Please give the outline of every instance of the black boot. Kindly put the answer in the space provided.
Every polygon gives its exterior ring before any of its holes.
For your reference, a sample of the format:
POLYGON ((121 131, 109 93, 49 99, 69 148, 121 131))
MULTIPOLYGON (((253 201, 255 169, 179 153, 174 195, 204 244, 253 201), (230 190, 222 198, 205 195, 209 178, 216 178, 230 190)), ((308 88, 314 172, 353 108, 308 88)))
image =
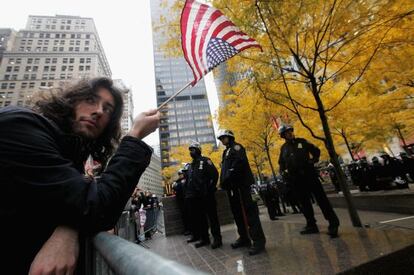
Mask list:
POLYGON ((240 238, 238 239, 233 243, 231 245, 232 248, 235 249, 242 247, 248 247, 252 244, 251 243, 249 239, 244 239, 240 238))
POLYGON ((192 236, 191 238, 187 240, 187 243, 190 243, 198 241, 200 238, 192 236))
POLYGON ((208 239, 204 239, 199 242, 195 244, 196 249, 197 248, 208 245, 210 244, 210 240, 208 239))
POLYGON ((220 238, 214 238, 214 240, 211 246, 212 249, 214 249, 218 248, 222 246, 222 239, 220 238))
POLYGON ((264 251, 265 250, 265 246, 264 245, 260 245, 254 244, 249 250, 248 252, 250 256, 256 255, 264 251))
POLYGON ((300 230, 300 234, 314 234, 319 233, 319 229, 318 229, 317 225, 307 225, 301 232, 300 230))

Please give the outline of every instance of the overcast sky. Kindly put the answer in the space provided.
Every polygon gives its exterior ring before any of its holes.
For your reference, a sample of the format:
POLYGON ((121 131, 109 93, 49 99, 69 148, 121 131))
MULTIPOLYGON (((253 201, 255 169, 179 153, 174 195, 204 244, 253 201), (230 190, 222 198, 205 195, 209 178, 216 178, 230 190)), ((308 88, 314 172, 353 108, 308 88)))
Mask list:
MULTIPOLYGON (((112 77, 124 80, 125 84, 133 89, 134 107, 134 113, 137 114, 148 109, 156 107, 156 102, 152 45, 151 14, 150 16, 149 0, 94 1, 80 0, 61 1, 51 0, 26 0, 22 1, 8 1, 0 17, 0 28, 12 28, 18 30, 25 28, 26 22, 29 15, 44 15, 53 16, 57 14, 62 15, 72 15, 93 18, 112 72, 112 77)), ((211 108, 214 113, 218 103, 212 76, 208 75, 206 83, 211 108)), ((144 140, 151 145, 159 144, 158 134, 154 133, 144 140)))

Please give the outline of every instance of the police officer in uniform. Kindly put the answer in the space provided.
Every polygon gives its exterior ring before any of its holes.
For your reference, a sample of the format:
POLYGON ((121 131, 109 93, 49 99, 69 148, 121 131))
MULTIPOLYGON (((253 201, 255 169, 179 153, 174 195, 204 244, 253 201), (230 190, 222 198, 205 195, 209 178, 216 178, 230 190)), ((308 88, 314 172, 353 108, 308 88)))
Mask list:
POLYGON ((178 174, 178 179, 173 183, 172 187, 175 193, 177 202, 182 218, 184 229, 183 235, 189 235, 190 233, 189 219, 188 215, 188 211, 185 206, 185 201, 184 194, 185 196, 186 177, 185 173, 183 169, 179 169, 178 174))
POLYGON ((214 165, 210 159, 201 155, 201 145, 197 142, 193 142, 189 147, 190 154, 193 160, 189 167, 188 176, 188 188, 191 188, 194 195, 191 201, 191 207, 190 211, 191 215, 191 221, 193 225, 193 240, 201 240, 195 244, 196 248, 210 244, 210 241, 208 231, 208 221, 210 222, 211 230, 214 240, 211 246, 214 249, 222 246, 222 240, 217 213, 217 209, 215 197, 216 186, 218 179, 218 172, 214 165))
POLYGON ((279 135, 287 141, 281 146, 279 161, 280 171, 288 183, 292 188, 294 194, 298 199, 302 207, 302 211, 306 219, 307 223, 306 227, 299 233, 304 234, 310 234, 319 232, 316 222, 312 205, 310 201, 310 195, 314 196, 326 220, 329 220, 328 234, 333 238, 338 236, 339 220, 328 199, 319 180, 314 164, 319 161, 320 151, 317 147, 304 139, 295 137, 293 131, 293 127, 289 125, 282 125, 279 129, 279 135))
POLYGON ((239 237, 235 242, 231 244, 233 249, 245 246, 250 247, 249 252, 250 255, 254 255, 264 251, 266 241, 259 217, 258 207, 253 201, 251 195, 251 185, 255 183, 254 177, 250 168, 244 147, 240 144, 235 142, 235 138, 233 132, 229 130, 225 130, 219 134, 218 138, 226 148, 223 152, 222 159, 220 180, 221 188, 227 191, 232 212, 237 226, 239 237), (253 244, 250 248, 252 239, 253 244))

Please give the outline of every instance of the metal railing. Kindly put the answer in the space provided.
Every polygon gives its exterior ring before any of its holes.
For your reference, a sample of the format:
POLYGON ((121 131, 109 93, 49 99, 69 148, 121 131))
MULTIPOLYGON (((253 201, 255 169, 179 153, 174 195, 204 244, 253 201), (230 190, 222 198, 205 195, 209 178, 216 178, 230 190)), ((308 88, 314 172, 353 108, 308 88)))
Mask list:
POLYGON ((96 249, 96 251, 105 261, 114 274, 120 274, 130 275, 143 274, 155 274, 160 275, 164 274, 169 275, 206 274, 171 260, 166 259, 154 253, 147 249, 114 235, 105 232, 101 232, 94 237, 93 244, 96 249))
POLYGON ((153 252, 149 249, 139 245, 134 242, 136 236, 134 222, 134 218, 130 216, 130 211, 124 211, 118 221, 115 234, 111 234, 106 232, 102 232, 98 234, 91 240, 85 240, 83 247, 84 254, 83 261, 78 272, 82 274, 103 275, 122 274, 120 275, 152 274, 163 275, 206 274, 181 264, 172 260, 167 259, 153 252))

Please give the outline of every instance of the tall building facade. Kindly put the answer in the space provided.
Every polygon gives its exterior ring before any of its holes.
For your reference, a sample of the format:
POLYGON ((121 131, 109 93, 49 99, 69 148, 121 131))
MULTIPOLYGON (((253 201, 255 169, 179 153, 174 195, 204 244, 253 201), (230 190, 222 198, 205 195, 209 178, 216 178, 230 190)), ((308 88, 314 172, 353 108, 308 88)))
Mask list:
MULTIPOLYGON (((203 79, 195 87, 189 88, 183 92, 173 100, 161 112, 162 116, 159 131, 162 168, 172 164, 169 155, 171 147, 188 144, 192 141, 197 141, 201 143, 206 143, 215 144, 215 137, 213 125, 211 119, 211 112, 208 100, 206 88, 203 79)), ((153 41, 157 102, 158 106, 168 99, 169 97, 193 79, 193 75, 191 70, 183 57, 167 57, 163 47, 167 38, 162 35, 163 27, 160 23, 160 17, 171 18, 171 11, 168 6, 173 4, 175 0, 151 0, 151 10, 153 30, 153 41), (170 5, 164 5, 166 1, 170 5)))
POLYGON ((121 120, 121 126, 123 135, 127 134, 131 128, 132 127, 133 117, 133 110, 134 108, 133 103, 132 90, 126 86, 124 82, 122 80, 118 79, 114 79, 114 82, 115 86, 119 88, 122 92, 124 107, 123 114, 121 120))
POLYGON ((161 163, 160 157, 155 154, 152 154, 151 158, 151 162, 142 175, 139 181, 138 186, 140 189, 151 192, 158 195, 160 198, 164 193, 164 189, 162 184, 161 163))
POLYGON ((30 15, 25 28, 17 32, 9 29, 0 29, 0 107, 12 104, 22 106, 29 104, 32 93, 41 89, 47 89, 51 87, 56 87, 67 81, 99 76, 111 76, 111 71, 99 38, 93 19, 74 16, 65 16, 61 15, 51 16, 36 16, 30 15))

